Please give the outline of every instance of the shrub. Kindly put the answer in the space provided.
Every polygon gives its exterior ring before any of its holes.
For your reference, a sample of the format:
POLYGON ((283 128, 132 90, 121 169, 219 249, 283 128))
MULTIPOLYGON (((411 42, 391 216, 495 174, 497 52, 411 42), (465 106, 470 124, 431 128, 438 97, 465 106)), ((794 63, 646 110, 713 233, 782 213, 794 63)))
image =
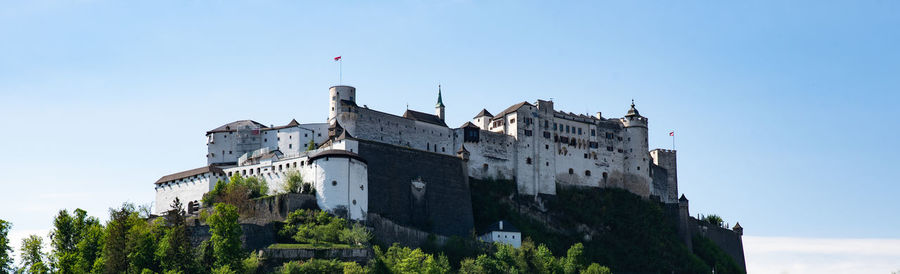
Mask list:
POLYGON ((713 225, 721 227, 724 227, 724 223, 723 219, 720 216, 713 214, 703 217, 701 220, 713 225))
POLYGON ((282 267, 280 273, 289 274, 314 273, 343 273, 345 266, 340 262, 336 260, 312 259, 305 262, 300 262, 294 261, 285 263, 282 267))

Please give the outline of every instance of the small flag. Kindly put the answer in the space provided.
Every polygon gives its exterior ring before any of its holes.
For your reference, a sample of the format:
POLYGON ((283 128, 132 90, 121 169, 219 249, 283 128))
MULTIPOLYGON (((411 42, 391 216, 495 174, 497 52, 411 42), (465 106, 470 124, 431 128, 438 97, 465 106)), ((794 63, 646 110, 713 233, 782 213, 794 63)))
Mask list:
POLYGON ((341 60, 341 56, 336 56, 338 57, 334 57, 334 61, 340 61, 341 60))
POLYGON ((669 136, 674 136, 675 134, 674 130, 673 132, 672 130, 669 134, 669 136))

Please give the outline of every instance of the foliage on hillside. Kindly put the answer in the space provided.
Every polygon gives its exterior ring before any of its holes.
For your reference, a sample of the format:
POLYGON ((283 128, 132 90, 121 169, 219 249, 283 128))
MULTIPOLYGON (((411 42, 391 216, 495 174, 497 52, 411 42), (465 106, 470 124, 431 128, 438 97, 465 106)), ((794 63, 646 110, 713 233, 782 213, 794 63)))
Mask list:
POLYGON ((653 272, 708 273, 711 268, 688 250, 677 235, 673 224, 666 217, 661 207, 624 190, 614 189, 577 189, 557 188, 557 195, 545 203, 547 213, 536 214, 538 218, 549 218, 552 228, 524 214, 524 209, 530 206, 532 197, 516 197, 515 183, 507 181, 483 181, 472 179, 471 183, 472 193, 479 193, 472 198, 476 228, 482 228, 500 219, 509 221, 536 242, 546 244, 555 254, 562 254, 567 247, 580 242, 584 243, 584 254, 590 261, 609 266, 613 272, 653 272), (586 234, 591 235, 590 239, 585 239, 586 234))
POLYGON ((725 253, 725 252, 709 239, 705 237, 697 236, 693 238, 693 247, 694 253, 708 265, 715 268, 715 273, 729 274, 734 273, 745 273, 736 261, 725 253))
POLYGON ((357 223, 349 224, 345 219, 333 216, 324 211, 300 209, 290 213, 285 220, 285 224, 278 233, 284 238, 288 238, 292 239, 298 243, 325 244, 346 244, 358 246, 362 246, 368 243, 371 238, 370 233, 361 225, 357 223))
POLYGON ((243 177, 239 174, 235 173, 228 181, 220 180, 217 181, 213 190, 204 194, 202 200, 203 206, 211 206, 218 203, 227 203, 235 206, 241 211, 245 209, 249 206, 249 199, 257 198, 267 195, 269 191, 268 186, 265 180, 253 176, 247 177, 243 177))

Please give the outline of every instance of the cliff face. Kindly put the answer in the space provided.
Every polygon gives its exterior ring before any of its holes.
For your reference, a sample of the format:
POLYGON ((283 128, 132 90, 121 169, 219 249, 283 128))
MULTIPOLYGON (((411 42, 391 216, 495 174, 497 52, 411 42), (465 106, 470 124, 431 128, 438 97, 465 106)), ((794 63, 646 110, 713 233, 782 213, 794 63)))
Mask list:
MULTIPOLYGON (((743 254, 729 252, 738 248, 731 244, 734 239, 708 237, 715 243, 714 247, 703 249, 714 256, 710 258, 709 254, 697 254, 688 249, 683 234, 679 234, 677 207, 674 211, 664 204, 645 199, 621 189, 605 189, 560 187, 556 196, 517 196, 513 182, 471 180, 473 201, 476 228, 483 228, 491 222, 500 219, 508 220, 521 230, 524 237, 530 237, 534 242, 546 244, 556 254, 564 254, 566 248, 577 242, 584 243, 585 253, 591 261, 609 266, 614 272, 707 273, 716 265, 729 265, 735 261, 743 262, 743 254)), ((717 267, 717 273, 726 273, 721 271, 721 267, 717 267)))

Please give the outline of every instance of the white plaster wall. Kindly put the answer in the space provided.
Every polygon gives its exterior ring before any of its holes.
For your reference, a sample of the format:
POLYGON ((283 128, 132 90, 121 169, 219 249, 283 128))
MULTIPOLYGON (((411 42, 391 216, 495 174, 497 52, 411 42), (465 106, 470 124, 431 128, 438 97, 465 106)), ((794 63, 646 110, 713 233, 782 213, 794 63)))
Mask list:
POLYGON ((494 231, 487 233, 480 236, 479 239, 486 242, 497 242, 511 245, 516 248, 521 247, 521 233, 517 232, 511 232, 494 231))
POLYGON ((218 132, 207 135, 207 145, 208 149, 207 160, 208 158, 207 164, 226 163, 236 162, 241 155, 241 154, 236 151, 236 138, 232 132, 218 132))
POLYGON ((154 209, 156 214, 161 214, 170 209, 170 205, 174 201, 176 197, 181 201, 184 210, 187 210, 188 203, 192 201, 201 201, 204 194, 208 192, 214 188, 216 182, 220 179, 225 179, 224 177, 215 175, 209 172, 199 175, 177 180, 155 186, 156 196, 154 209))
POLYGON ((366 165, 357 160, 341 157, 325 157, 316 159, 313 163, 312 168, 314 172, 314 185, 316 189, 317 200, 318 206, 324 210, 332 211, 340 207, 344 207, 348 209, 350 213, 350 218, 356 220, 364 220, 368 209, 368 194, 367 175, 366 165), (354 200, 357 204, 352 204, 354 200))

